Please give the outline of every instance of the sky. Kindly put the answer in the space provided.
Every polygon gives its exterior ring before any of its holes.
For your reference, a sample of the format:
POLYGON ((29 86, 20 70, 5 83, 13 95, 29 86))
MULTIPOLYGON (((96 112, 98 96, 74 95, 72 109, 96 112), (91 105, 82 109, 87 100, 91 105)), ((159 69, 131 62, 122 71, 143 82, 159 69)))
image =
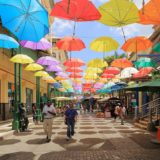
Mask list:
MULTIPOLYGON (((81 59, 86 63, 90 60, 96 58, 103 58, 103 53, 97 52, 95 52, 89 49, 89 46, 92 41, 96 38, 100 37, 101 36, 107 36, 111 37, 119 42, 120 46, 124 43, 124 39, 121 31, 119 28, 111 27, 104 25, 99 22, 95 21, 90 21, 92 22, 77 22, 76 27, 76 37, 78 37, 83 40, 86 46, 86 48, 81 51, 77 52, 72 52, 72 57, 81 59)), ((65 36, 70 36, 73 34, 73 30, 74 22, 55 18, 52 28, 52 32, 55 37, 59 37, 62 38, 65 36)), ((125 27, 124 28, 125 35, 127 39, 132 37, 139 36, 150 36, 153 32, 152 26, 150 25, 149 25, 132 24, 125 27)), ((98 7, 104 3, 108 1, 109 0, 92 0, 96 7, 98 7)), ((142 0, 133 0, 139 9, 142 7, 142 0)), ((118 49, 117 51, 119 55, 120 54, 125 53, 120 49, 118 49)), ((113 52, 109 52, 111 53, 106 53, 106 55, 112 55, 115 53, 113 52)), ((55 0, 56 3, 60 0, 55 0)))

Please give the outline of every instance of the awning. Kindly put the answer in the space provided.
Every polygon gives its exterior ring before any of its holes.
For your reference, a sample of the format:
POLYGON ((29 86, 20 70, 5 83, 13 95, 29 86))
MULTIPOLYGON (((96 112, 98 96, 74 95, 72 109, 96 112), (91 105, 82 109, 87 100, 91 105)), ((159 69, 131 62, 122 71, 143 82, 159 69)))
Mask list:
POLYGON ((125 90, 136 91, 152 91, 150 92, 160 91, 160 79, 156 80, 154 80, 146 82, 140 84, 136 84, 132 86, 126 87, 125 90))

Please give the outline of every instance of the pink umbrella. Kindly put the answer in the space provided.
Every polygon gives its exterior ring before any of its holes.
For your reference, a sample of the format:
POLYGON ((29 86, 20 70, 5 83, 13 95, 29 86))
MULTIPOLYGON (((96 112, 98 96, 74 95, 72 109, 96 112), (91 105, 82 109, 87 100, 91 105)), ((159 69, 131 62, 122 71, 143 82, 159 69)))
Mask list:
POLYGON ((62 72, 57 72, 56 75, 64 78, 68 77, 68 75, 66 73, 62 72))
POLYGON ((62 72, 64 70, 62 68, 56 65, 51 65, 47 67, 46 70, 46 71, 53 72, 62 72))
POLYGON ((51 43, 47 40, 44 38, 42 38, 39 42, 25 41, 27 40, 20 41, 21 46, 26 47, 24 48, 29 48, 33 50, 47 50, 51 48, 52 47, 52 43, 51 43))
POLYGON ((45 57, 40 57, 37 61, 38 64, 43 65, 55 65, 60 63, 58 60, 50 56, 43 56, 45 57))
POLYGON ((101 83, 97 82, 94 86, 95 89, 99 89, 103 87, 104 85, 104 83, 101 83))

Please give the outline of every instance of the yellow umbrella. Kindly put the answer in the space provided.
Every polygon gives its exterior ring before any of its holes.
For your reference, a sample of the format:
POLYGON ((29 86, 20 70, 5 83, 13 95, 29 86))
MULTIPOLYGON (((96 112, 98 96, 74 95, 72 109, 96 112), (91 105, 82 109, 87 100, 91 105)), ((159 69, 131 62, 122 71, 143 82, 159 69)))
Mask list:
POLYGON ((102 73, 102 69, 98 68, 96 68, 88 67, 85 72, 86 73, 102 73))
POLYGON ((30 71, 38 71, 43 69, 44 68, 40 65, 36 63, 32 63, 28 65, 25 67, 25 70, 30 71))
POLYGON ((55 77, 56 80, 61 81, 66 80, 68 78, 64 78, 62 77, 59 76, 55 77))
MULTIPOLYGON (((134 2, 127 0, 110 0, 99 7, 99 11, 101 14, 101 19, 99 21, 104 24, 107 25, 115 27, 121 27, 125 26, 126 25, 135 23, 139 21, 138 9, 134 2)), ((122 28, 123 34, 124 34, 123 28, 122 28)), ((125 34, 124 37, 125 39, 125 34)))
MULTIPOLYGON (((119 43, 115 40, 110 37, 106 37, 105 36, 97 38, 96 39, 92 41, 90 45, 90 49, 91 49, 97 52, 101 52, 105 53, 106 52, 110 52, 118 49, 119 45, 119 43)), ((105 56, 104 54, 103 57, 105 56)))
POLYGON ((43 71, 39 71, 34 74, 36 77, 48 77, 49 75, 47 72, 43 71))
POLYGON ((98 75, 93 73, 91 74, 92 73, 88 74, 85 74, 84 79, 89 80, 96 80, 98 77, 98 75))
POLYGON ((46 76, 41 78, 43 79, 41 80, 45 80, 45 81, 53 79, 53 77, 51 76, 46 76))
POLYGON ((103 68, 108 66, 107 62, 106 62, 102 59, 97 59, 99 58, 95 59, 94 59, 88 62, 87 67, 98 68, 103 68))
POLYGON ((32 63, 34 62, 34 60, 28 56, 23 54, 18 54, 16 55, 9 60, 15 63, 23 64, 32 63))
POLYGON ((45 81, 48 83, 55 83, 57 81, 54 79, 49 79, 45 81))

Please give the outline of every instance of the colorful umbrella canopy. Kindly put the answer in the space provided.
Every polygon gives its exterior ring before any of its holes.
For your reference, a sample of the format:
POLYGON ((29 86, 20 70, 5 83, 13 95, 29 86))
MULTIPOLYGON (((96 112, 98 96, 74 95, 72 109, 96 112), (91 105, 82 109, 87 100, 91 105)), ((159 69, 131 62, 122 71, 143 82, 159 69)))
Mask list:
POLYGON ((85 80, 96 80, 98 77, 98 75, 93 73, 94 74, 86 74, 84 77, 85 80))
POLYGON ((57 49, 68 51, 79 51, 85 48, 85 44, 84 43, 81 39, 75 37, 69 36, 71 37, 66 37, 60 40, 56 43, 56 46, 59 48, 57 49))
POLYGON ((82 78, 82 75, 74 73, 73 73, 68 76, 71 78, 82 78))
POLYGON ((132 75, 137 73, 139 71, 135 68, 133 67, 129 67, 124 69, 123 69, 120 74, 120 78, 128 78, 132 77, 132 75))
POLYGON ((105 78, 110 79, 115 77, 115 75, 113 74, 107 74, 103 73, 101 76, 101 78, 105 78))
POLYGON ((56 59, 50 56, 43 56, 45 57, 40 57, 37 61, 38 64, 43 65, 54 65, 59 64, 59 61, 56 59))
POLYGON ((104 83, 102 83, 98 82, 94 84, 94 88, 97 89, 99 89, 103 87, 104 85, 104 83))
POLYGON ((69 59, 64 62, 64 66, 71 67, 78 67, 86 65, 85 64, 83 61, 77 58, 73 58, 69 59))
POLYGON ((102 69, 98 68, 96 68, 88 67, 85 71, 85 73, 89 74, 92 73, 97 73, 95 74, 99 73, 102 73, 102 69))
POLYGON ((62 72, 57 72, 56 75, 61 77, 66 78, 68 77, 66 73, 62 72))
POLYGON ((72 72, 76 73, 84 71, 79 67, 70 67, 72 68, 68 68, 67 67, 66 72, 72 72))
POLYGON ((39 71, 34 74, 36 77, 48 77, 49 75, 47 72, 43 71, 39 71))
POLYGON ((46 70, 46 71, 51 72, 62 72, 64 70, 62 68, 56 65, 51 65, 47 67, 46 70))
POLYGON ((143 57, 139 59, 135 62, 135 67, 138 68, 152 67, 156 67, 157 66, 156 61, 155 63, 152 59, 145 57, 143 57))
POLYGON ((47 39, 43 38, 38 42, 26 41, 25 40, 21 41, 20 42, 21 46, 26 47, 24 48, 29 48, 33 50, 47 50, 51 48, 52 47, 52 43, 50 43, 47 39))
POLYGON ((5 48, 9 49, 14 48, 18 48, 19 46, 18 42, 14 39, 11 37, 4 34, 0 34, 0 48, 5 48))
POLYGON ((9 60, 15 63, 24 64, 32 63, 35 61, 33 59, 26 55, 22 54, 18 54, 16 55, 9 60))
POLYGON ((87 0, 70 0, 70 3, 68 4, 68 0, 63 0, 55 4, 51 13, 51 16, 53 16, 64 19, 76 21, 87 21, 98 20, 101 16, 99 12, 96 8, 91 1, 87 0), (68 6, 69 4, 69 12, 68 10, 68 6))
POLYGON ((133 66, 132 62, 127 59, 123 58, 122 59, 118 59, 114 60, 111 64, 112 67, 124 68, 131 67, 133 66))
POLYGON ((160 53, 160 43, 158 43, 153 47, 153 51, 156 52, 160 53))
POLYGON ((134 77, 132 78, 143 78, 148 76, 148 74, 150 74, 153 70, 153 68, 151 67, 145 67, 147 68, 142 68, 138 71, 140 72, 138 72, 132 76, 134 77))
POLYGON ((134 3, 130 1, 126 0, 110 0, 110 1, 105 3, 99 7, 99 10, 101 14, 102 15, 100 20, 99 21, 104 24, 111 26, 117 27, 121 27, 126 25, 138 22, 139 19, 138 14, 138 9, 134 3))
POLYGON ((104 72, 106 74, 114 74, 115 75, 120 73, 120 69, 116 67, 109 67, 105 69, 104 72))
POLYGON ((159 19, 160 12, 159 7, 160 9, 160 0, 151 0, 139 11, 140 23, 144 24, 148 24, 159 25, 160 23, 160 17, 159 19))
POLYGON ((110 37, 106 37, 105 36, 97 38, 91 42, 90 47, 91 49, 97 52, 105 52, 103 53, 107 52, 110 52, 118 49, 119 45, 118 42, 110 37))
POLYGON ((144 37, 136 37, 128 39, 124 44, 123 43, 122 49, 127 52, 134 52, 136 53, 140 51, 144 51, 150 48, 151 46, 152 48, 152 43, 148 38, 144 37))
POLYGON ((107 62, 106 62, 102 59, 97 59, 99 58, 95 59, 94 59, 88 62, 87 67, 97 68, 101 68, 106 67, 108 66, 107 62))
POLYGON ((13 4, 13 0, 1 0, 0 3, 0 13, 2 21, 3 26, 4 26, 21 40, 28 40, 37 42, 49 32, 48 25, 49 27, 48 20, 48 13, 40 3, 40 2, 36 0, 28 1, 22 1, 16 0, 13 4))
POLYGON ((43 67, 41 65, 34 63, 30 63, 32 64, 27 65, 25 69, 25 70, 30 71, 36 71, 43 70, 43 67))

